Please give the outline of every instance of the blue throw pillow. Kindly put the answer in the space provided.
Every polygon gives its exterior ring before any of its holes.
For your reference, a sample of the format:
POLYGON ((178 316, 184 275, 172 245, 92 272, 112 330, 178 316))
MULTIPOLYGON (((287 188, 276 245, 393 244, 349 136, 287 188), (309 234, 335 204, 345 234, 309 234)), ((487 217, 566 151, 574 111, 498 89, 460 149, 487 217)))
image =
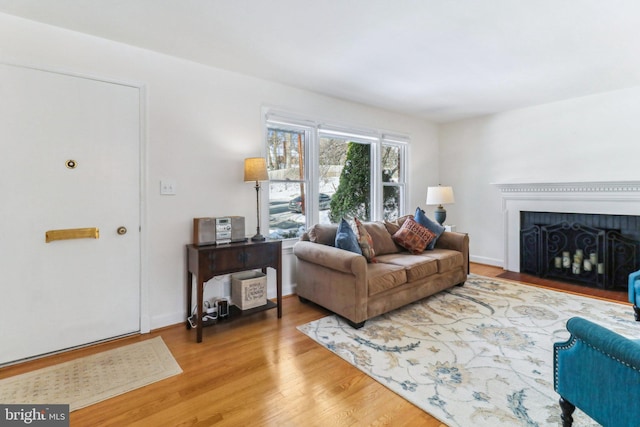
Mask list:
POLYGON ((336 235, 335 243, 335 247, 356 253, 362 256, 362 251, 358 242, 357 236, 346 220, 342 219, 338 227, 336 235))
POLYGON ((422 210, 418 207, 415 212, 414 219, 415 221, 432 231, 437 236, 429 244, 426 249, 430 250, 434 249, 437 240, 442 234, 445 230, 445 228, 436 222, 429 219, 422 210))

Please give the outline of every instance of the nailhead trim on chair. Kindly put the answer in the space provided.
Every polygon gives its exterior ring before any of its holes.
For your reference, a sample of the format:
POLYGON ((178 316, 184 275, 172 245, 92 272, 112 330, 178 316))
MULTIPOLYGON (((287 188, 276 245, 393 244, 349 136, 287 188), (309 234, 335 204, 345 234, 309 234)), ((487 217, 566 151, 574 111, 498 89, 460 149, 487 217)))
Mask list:
MULTIPOLYGON (((578 339, 574 336, 572 335, 566 345, 562 346, 556 347, 556 351, 569 349, 569 348, 573 347, 578 339)), ((554 362, 554 373, 555 383, 557 386, 558 382, 558 364, 554 362)))

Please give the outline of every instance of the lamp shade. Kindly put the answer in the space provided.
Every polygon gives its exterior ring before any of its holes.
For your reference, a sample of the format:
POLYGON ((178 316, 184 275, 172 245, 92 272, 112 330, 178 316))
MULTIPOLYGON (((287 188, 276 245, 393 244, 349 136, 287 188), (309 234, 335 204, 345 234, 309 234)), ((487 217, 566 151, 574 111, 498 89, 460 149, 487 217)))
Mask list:
POLYGON ((426 205, 435 205, 452 204, 455 202, 452 187, 448 186, 437 186, 433 187, 428 187, 427 194, 426 205))
POLYGON ((261 181, 265 181, 269 180, 266 166, 266 162, 265 158, 258 157, 246 158, 244 161, 244 182, 261 181))

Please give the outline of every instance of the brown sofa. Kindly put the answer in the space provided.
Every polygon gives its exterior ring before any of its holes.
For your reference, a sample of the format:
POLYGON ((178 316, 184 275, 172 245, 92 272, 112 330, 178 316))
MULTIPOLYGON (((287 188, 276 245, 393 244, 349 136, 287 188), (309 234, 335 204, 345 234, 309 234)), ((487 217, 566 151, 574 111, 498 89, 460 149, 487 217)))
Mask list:
POLYGON ((353 328, 362 327, 367 320, 456 285, 463 285, 469 272, 469 240, 466 234, 446 231, 438 238, 434 249, 414 255, 394 243, 391 237, 402 223, 372 222, 363 224, 372 237, 377 263, 368 263, 364 256, 334 247, 337 225, 314 225, 294 246, 293 251, 296 257, 296 292, 303 302, 308 300, 326 308, 346 319, 353 328))

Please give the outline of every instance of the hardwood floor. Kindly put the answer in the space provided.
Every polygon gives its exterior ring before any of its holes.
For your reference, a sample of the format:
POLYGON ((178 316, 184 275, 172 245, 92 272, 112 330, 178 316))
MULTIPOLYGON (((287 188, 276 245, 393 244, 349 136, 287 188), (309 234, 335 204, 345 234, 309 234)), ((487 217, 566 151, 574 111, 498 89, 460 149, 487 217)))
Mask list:
MULTIPOLYGON (((301 304, 296 296, 283 298, 283 318, 278 319, 274 310, 204 329, 203 343, 195 343, 195 331, 189 331, 181 324, 156 331, 0 369, 0 379, 134 342, 161 336, 184 371, 182 374, 71 413, 70 422, 73 427, 92 426, 358 426, 362 425, 444 427, 440 422, 297 331, 296 326, 326 316, 328 312, 312 304, 301 304)), ((471 264, 472 273, 498 278, 504 272, 501 268, 471 264)))

